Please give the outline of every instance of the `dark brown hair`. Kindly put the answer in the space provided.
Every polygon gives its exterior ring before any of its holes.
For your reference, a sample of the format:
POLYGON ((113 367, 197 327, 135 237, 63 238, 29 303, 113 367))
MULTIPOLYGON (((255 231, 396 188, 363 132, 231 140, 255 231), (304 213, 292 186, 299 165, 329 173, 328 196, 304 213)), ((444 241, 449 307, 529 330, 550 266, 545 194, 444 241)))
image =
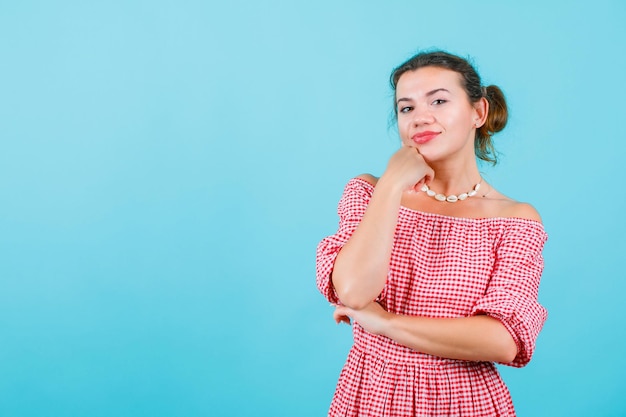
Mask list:
MULTIPOLYGON (((390 82, 395 96, 396 89, 398 81, 404 73, 426 67, 438 67, 457 72, 461 75, 462 85, 471 103, 477 103, 483 96, 488 100, 489 106, 487 118, 483 126, 477 129, 475 140, 475 153, 478 158, 495 165, 497 161, 496 153, 490 136, 504 129, 508 119, 508 111, 505 97, 501 89, 494 85, 483 87, 478 73, 468 60, 444 51, 431 51, 418 53, 393 70, 390 77, 390 82)), ((394 96, 394 113, 397 118, 397 110, 394 96)))

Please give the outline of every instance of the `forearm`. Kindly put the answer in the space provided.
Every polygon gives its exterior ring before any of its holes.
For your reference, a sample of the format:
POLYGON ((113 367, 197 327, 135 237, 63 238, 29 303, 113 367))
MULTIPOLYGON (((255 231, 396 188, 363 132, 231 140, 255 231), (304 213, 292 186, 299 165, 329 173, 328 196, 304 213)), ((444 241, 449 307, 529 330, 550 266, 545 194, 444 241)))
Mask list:
POLYGON ((387 318, 384 326, 381 326, 380 334, 390 338, 400 344, 424 353, 452 359, 480 361, 491 361, 505 363, 512 362, 517 354, 517 347, 511 335, 501 322, 491 317, 484 315, 462 318, 428 318, 398 315, 387 313, 387 318))
POLYGON ((355 308, 362 308, 377 297, 384 287, 388 272, 402 190, 398 187, 388 184, 381 178, 377 185, 364 215, 358 227, 339 253, 335 261, 332 274, 332 281, 341 302, 345 305, 355 308))

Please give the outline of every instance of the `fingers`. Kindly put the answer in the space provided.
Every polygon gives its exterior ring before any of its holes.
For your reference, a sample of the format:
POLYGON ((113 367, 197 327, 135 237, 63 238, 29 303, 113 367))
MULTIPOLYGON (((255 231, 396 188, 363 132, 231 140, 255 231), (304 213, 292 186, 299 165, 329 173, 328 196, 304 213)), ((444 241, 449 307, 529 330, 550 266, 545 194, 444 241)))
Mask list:
POLYGON ((337 324, 344 323, 348 325, 351 325, 351 320, 349 316, 338 316, 334 314, 334 319, 337 324))
POLYGON ((422 169, 424 170, 423 177, 416 183, 414 185, 411 191, 420 192, 423 185, 427 185, 431 183, 435 175, 434 171, 428 164, 424 159, 420 152, 418 148, 410 146, 407 146, 416 150, 414 151, 419 155, 418 158, 423 162, 422 169))
POLYGON ((431 183, 434 178, 435 174, 434 170, 429 166, 428 165, 428 169, 423 179, 423 183, 427 185, 431 183))
POLYGON ((333 317, 336 323, 339 324, 343 322, 349 325, 351 325, 350 313, 348 308, 341 306, 337 306, 334 312, 333 313, 333 317))

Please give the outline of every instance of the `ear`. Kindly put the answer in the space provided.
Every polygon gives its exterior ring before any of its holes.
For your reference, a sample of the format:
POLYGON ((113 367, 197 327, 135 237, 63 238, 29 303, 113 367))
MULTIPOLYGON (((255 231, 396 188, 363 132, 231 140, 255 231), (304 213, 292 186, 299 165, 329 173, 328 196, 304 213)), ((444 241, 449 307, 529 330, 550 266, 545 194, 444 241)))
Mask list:
POLYGON ((482 97, 480 100, 473 104, 475 112, 474 125, 477 129, 484 125, 486 121, 489 109, 489 104, 486 98, 482 97))

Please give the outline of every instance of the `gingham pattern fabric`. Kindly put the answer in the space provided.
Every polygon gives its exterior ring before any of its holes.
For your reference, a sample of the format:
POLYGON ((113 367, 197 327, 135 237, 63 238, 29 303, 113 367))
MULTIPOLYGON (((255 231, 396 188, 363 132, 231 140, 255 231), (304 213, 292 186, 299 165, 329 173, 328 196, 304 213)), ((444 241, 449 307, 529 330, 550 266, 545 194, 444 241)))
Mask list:
MULTIPOLYGON (((510 366, 521 367, 528 363, 534 350, 536 338, 547 316, 546 310, 536 301, 543 265, 542 250, 547 236, 540 222, 517 218, 457 218, 421 212, 400 206, 387 283, 378 300, 387 311, 405 315, 446 318, 487 314, 500 320, 513 336, 520 352, 510 366)), ((359 325, 353 325, 354 343, 341 374, 329 412, 329 416, 377 416, 515 416, 510 396, 493 363, 451 360, 424 354, 398 344, 388 338, 367 333, 359 325)), ((317 249, 317 287, 332 304, 338 302, 330 277, 336 255, 358 226, 375 187, 356 177, 347 184, 338 207, 339 229, 335 234, 322 240, 317 249)))

